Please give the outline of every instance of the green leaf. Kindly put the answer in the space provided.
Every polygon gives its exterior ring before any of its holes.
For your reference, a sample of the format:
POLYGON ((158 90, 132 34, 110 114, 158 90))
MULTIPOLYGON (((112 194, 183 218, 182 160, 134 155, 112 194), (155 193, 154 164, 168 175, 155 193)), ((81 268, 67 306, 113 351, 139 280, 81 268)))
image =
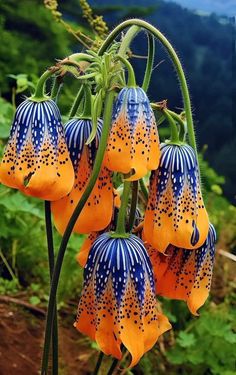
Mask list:
POLYGON ((195 345, 196 341, 195 335, 191 333, 187 333, 183 331, 181 331, 176 341, 181 347, 186 348, 190 347, 195 345))
POLYGON ((31 296, 29 300, 32 305, 38 305, 40 302, 40 300, 38 296, 32 296, 32 298, 31 296))
POLYGON ((20 193, 21 192, 17 192, 13 194, 9 194, 0 196, 0 205, 4 206, 7 210, 15 213, 16 212, 22 212, 29 213, 39 218, 43 217, 42 213, 34 204, 29 201, 29 198, 27 198, 20 193))

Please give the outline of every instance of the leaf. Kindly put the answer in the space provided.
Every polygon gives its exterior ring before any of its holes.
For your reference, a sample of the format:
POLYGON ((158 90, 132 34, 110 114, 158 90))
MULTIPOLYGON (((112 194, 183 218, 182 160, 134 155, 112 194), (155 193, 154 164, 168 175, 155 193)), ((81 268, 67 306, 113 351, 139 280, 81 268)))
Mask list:
POLYGON ((187 333, 183 331, 181 331, 176 341, 181 347, 186 348, 190 347, 195 345, 196 341, 195 335, 191 333, 187 333))
POLYGON ((36 296, 32 296, 32 298, 31 296, 29 300, 32 305, 37 305, 41 302, 40 301, 39 297, 36 296))
POLYGON ((4 206, 7 210, 15 213, 16 212, 22 212, 29 213, 39 218, 43 218, 43 215, 41 211, 34 204, 29 201, 29 198, 27 198, 20 193, 21 192, 17 192, 13 194, 4 195, 0 196, 0 205, 4 206))
POLYGON ((5 139, 9 137, 11 123, 14 112, 14 110, 13 106, 2 98, 0 98, 0 138, 5 139))

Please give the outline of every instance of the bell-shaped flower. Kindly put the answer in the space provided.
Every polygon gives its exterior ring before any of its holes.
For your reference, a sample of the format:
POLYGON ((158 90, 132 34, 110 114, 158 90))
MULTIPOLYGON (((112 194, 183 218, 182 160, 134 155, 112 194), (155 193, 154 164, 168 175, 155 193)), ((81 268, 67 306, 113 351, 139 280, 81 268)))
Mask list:
POLYGON ((209 219, 203 201, 200 188, 199 172, 197 160, 194 150, 188 145, 162 144, 160 163, 158 170, 152 172, 149 191, 149 198, 144 220, 144 239, 160 252, 164 252, 170 244, 179 248, 192 249, 198 248, 205 242, 209 228, 209 219))
POLYGON ((168 319, 157 311, 152 267, 142 240, 131 234, 129 238, 112 238, 109 233, 104 233, 93 242, 84 271, 84 282, 82 294, 78 308, 78 313, 75 326, 78 330, 96 341, 101 350, 106 354, 121 360, 121 343, 125 346, 132 356, 131 366, 136 365, 144 353, 151 349, 161 334, 171 328, 168 319))
POLYGON ((112 125, 105 158, 105 165, 112 171, 121 172, 125 174, 134 173, 128 180, 132 181, 142 178, 148 171, 156 169, 158 167, 160 155, 159 140, 155 118, 148 99, 143 89, 139 88, 123 88, 119 94, 114 105, 112 125))
MULTIPOLYGON (((75 176, 75 180, 73 188, 67 196, 57 201, 52 204, 52 211, 56 228, 60 233, 64 233, 65 229, 76 206, 84 192, 89 180, 93 168, 93 164, 98 146, 103 122, 99 119, 96 137, 88 146, 85 144, 92 130, 92 121, 84 119, 72 119, 65 125, 65 135, 70 155, 74 168, 75 176)), ((92 191, 90 196, 85 205, 75 224, 74 231, 80 233, 89 233, 93 231, 99 231, 107 227, 111 220, 113 208, 113 189, 110 171, 106 168, 102 167, 98 178, 92 191)))
POLYGON ((64 131, 59 110, 54 101, 48 99, 38 102, 27 99, 17 108, 8 143, 6 147, 0 167, 0 179, 2 183, 10 187, 18 189, 28 195, 48 200, 57 200, 69 193, 72 188, 74 181, 74 172, 65 140, 64 131))
POLYGON ((211 284, 212 274, 215 252, 216 233, 212 224, 210 224, 208 236, 204 244, 198 249, 191 251, 170 246, 168 248, 165 255, 148 246, 147 249, 153 266, 157 295, 186 301, 189 309, 194 315, 197 315, 197 311, 205 302, 209 294, 211 284))

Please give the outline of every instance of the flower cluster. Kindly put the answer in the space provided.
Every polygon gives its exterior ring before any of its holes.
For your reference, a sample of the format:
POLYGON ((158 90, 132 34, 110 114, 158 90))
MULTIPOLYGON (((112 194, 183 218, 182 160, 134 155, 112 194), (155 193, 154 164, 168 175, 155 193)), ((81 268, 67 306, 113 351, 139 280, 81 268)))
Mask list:
MULTIPOLYGON (((201 193, 199 171, 196 153, 192 147, 186 143, 169 141, 160 145, 156 122, 150 103, 144 90, 138 87, 124 87, 119 93, 114 104, 110 132, 105 153, 98 176, 77 220, 73 228, 74 232, 89 234, 78 256, 78 261, 84 268, 84 283, 75 325, 76 329, 94 339, 104 353, 120 359, 122 355, 121 345, 125 346, 132 358, 130 366, 137 364, 142 355, 153 347, 160 335, 171 328, 169 321, 158 309, 156 295, 185 300, 193 315, 203 305, 209 293, 215 250, 216 233, 213 226, 209 221, 201 193), (143 218, 137 209, 138 225, 142 230, 138 237, 126 229, 126 221, 123 217, 126 212, 135 213, 135 207, 127 209, 128 195, 125 187, 120 201, 114 189, 112 177, 122 174, 126 185, 133 183, 145 176, 151 170, 148 199, 143 218)), ((28 195, 51 201, 51 208, 57 230, 63 235, 78 203, 89 186, 99 148, 103 126, 102 120, 98 120, 95 136, 90 144, 86 143, 94 129, 91 117, 76 117, 69 120, 63 128, 59 111, 55 102, 49 99, 37 101, 30 98, 23 102, 17 109, 10 136, 0 167, 0 178, 2 183, 19 190, 28 195)))

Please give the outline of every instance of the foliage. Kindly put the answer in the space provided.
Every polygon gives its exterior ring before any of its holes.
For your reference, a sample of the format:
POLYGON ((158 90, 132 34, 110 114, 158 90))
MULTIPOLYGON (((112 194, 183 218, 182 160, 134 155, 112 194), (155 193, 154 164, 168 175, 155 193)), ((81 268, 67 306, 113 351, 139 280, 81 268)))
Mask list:
POLYGON ((236 342, 235 321, 236 316, 233 307, 225 303, 215 306, 214 304, 210 305, 208 309, 203 311, 200 317, 192 322, 183 330, 178 333, 175 346, 167 353, 167 358, 172 365, 177 365, 177 373, 181 367, 182 374, 188 374, 190 370, 194 374, 207 374, 210 368, 210 374, 218 375, 234 373, 236 357, 234 346, 236 342))
MULTIPOLYGON (((228 151, 220 142, 226 143, 232 136, 231 122, 227 114, 224 117, 224 133, 222 137, 220 125, 221 114, 227 112, 229 99, 227 92, 222 100, 213 93, 222 91, 221 83, 229 80, 229 62, 227 56, 221 62, 221 48, 228 36, 230 25, 222 26, 213 16, 206 20, 200 19, 186 11, 180 11, 179 7, 158 2, 158 20, 174 41, 176 25, 172 22, 178 22, 178 29, 184 39, 177 45, 190 73, 189 80, 193 92, 194 102, 198 110, 198 119, 204 124, 199 130, 200 143, 203 144, 203 137, 209 132, 208 142, 213 165, 215 156, 223 160, 228 151), (216 35, 207 41, 203 36, 207 29, 210 36, 213 28, 216 35), (213 99, 203 104, 201 89, 205 86, 204 96, 213 99), (214 60, 208 50, 209 46, 215 49, 214 60), (160 19, 168 8, 170 21, 165 17, 160 19), (217 71, 220 78, 211 85, 217 71), (203 78, 210 69, 210 74, 207 78, 207 83, 203 78), (191 40, 195 39, 196 44, 191 48, 191 40), (192 22, 192 29, 189 33, 189 23, 192 22), (176 10, 182 16, 176 18, 176 10), (214 124, 215 130, 212 135, 211 129, 214 124), (199 34, 201 27, 205 30, 199 34), (189 38, 189 44, 184 38, 189 38), (193 54, 193 48, 198 50, 193 54), (189 56, 188 62, 185 55, 189 56), (219 157, 217 154, 220 146, 219 157)), ((199 318, 193 319, 182 302, 163 300, 162 305, 164 311, 174 326, 177 333, 174 339, 167 335, 164 350, 150 352, 140 363, 137 369, 148 375, 155 374, 158 365, 158 373, 180 374, 196 374, 230 375, 234 373, 236 360, 234 346, 236 342, 235 312, 233 308, 235 303, 235 294, 231 289, 228 297, 224 296, 220 304, 216 305, 214 299, 204 308, 199 318)), ((49 285, 43 203, 0 185, 1 232, 0 239, 0 248, 8 265, 0 258, 0 294, 14 295, 26 288, 30 304, 46 304, 49 285)), ((13 1, 1 4, 0 29, 4 36, 0 49, 1 56, 0 65, 3 74, 0 82, 3 92, 10 96, 8 75, 16 81, 16 95, 32 88, 37 74, 53 61, 54 56, 62 56, 67 53, 71 42, 61 27, 50 22, 51 18, 41 5, 34 8, 30 21, 27 15, 29 1, 23 1, 16 5, 17 22, 12 19, 13 1), (13 29, 24 20, 25 30, 13 29), (33 26, 34 39, 27 35, 27 30, 33 26), (48 43, 40 43, 41 39, 53 39, 48 50, 48 43), (10 54, 8 63, 4 60, 6 51, 10 54), (26 76, 29 66, 33 76, 26 76), (20 61, 19 55, 25 55, 24 62, 20 61), (12 23, 13 33, 9 32, 12 23)), ((217 228, 220 239, 227 249, 234 251, 236 242, 236 209, 223 195, 225 184, 231 176, 231 170, 227 171, 228 177, 220 176, 204 158, 203 153, 199 156, 206 204, 212 221, 217 228)), ((69 300, 78 296, 82 282, 82 272, 75 260, 76 254, 83 240, 81 236, 73 235, 70 241, 64 264, 59 291, 59 308, 69 300)), ((0 155, 2 154, 4 143, 8 135, 14 107, 4 99, 0 97, 0 155)), ((169 77, 164 66, 157 75, 158 81, 153 84, 159 87, 159 98, 165 97, 165 87, 171 88, 170 103, 177 101, 178 94, 171 87, 171 82, 162 81, 161 76, 169 77)), ((71 89, 66 89, 67 102, 65 108, 69 106, 72 95, 71 89)), ((55 236, 55 248, 59 249, 60 235, 55 236)), ((220 169, 223 174, 226 165, 222 162, 220 169)), ((152 87, 151 94, 156 99, 156 93, 152 87)), ((130 17, 134 10, 128 9, 130 17)), ((230 167, 235 162, 229 159, 230 167)), ((135 370, 128 373, 136 373, 135 370)))

